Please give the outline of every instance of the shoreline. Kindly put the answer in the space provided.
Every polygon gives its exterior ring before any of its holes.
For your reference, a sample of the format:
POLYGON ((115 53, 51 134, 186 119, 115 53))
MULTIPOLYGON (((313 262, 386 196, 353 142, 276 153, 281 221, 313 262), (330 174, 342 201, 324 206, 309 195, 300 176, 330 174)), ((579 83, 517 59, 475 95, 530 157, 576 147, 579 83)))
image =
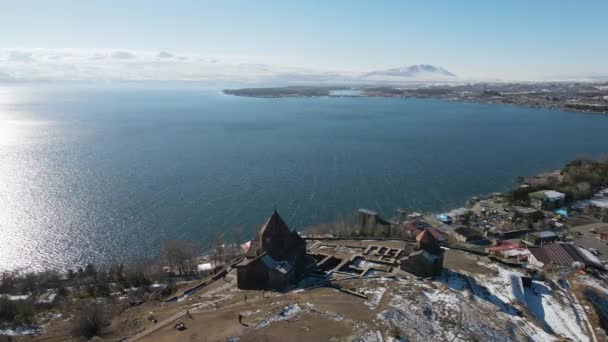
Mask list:
POLYGON ((372 98, 376 97, 395 98, 437 99, 465 103, 494 104, 508 104, 535 109, 552 109, 571 112, 608 115, 608 90, 606 84, 597 82, 585 84, 577 83, 541 83, 519 84, 482 84, 431 86, 424 85, 403 87, 383 86, 374 87, 368 86, 356 86, 352 87, 336 86, 292 86, 280 87, 224 89, 220 91, 226 95, 255 98, 301 98, 324 97, 334 98, 347 97, 363 97, 372 98), (331 94, 340 91, 350 91, 360 93, 355 95, 331 94), (526 90, 517 92, 518 89, 526 90), (575 86, 575 90, 570 89, 575 86))

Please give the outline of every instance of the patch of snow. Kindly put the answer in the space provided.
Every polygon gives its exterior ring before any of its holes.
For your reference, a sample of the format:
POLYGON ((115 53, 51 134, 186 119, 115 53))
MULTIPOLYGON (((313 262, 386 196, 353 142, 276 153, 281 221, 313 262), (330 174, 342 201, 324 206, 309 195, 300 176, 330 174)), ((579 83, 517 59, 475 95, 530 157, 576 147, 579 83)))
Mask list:
POLYGON ((580 282, 584 284, 600 291, 607 295, 608 295, 608 288, 605 284, 601 283, 596 279, 588 276, 578 276, 577 278, 580 282))
POLYGON ((387 272, 382 271, 374 269, 370 269, 364 273, 363 277, 369 278, 370 277, 378 277, 387 275, 387 272))
POLYGON ((32 296, 29 294, 15 295, 5 294, 0 294, 0 297, 5 298, 11 301, 27 300, 32 296))
POLYGON ((278 314, 270 316, 263 320, 257 323, 255 327, 256 329, 264 327, 268 325, 273 322, 287 320, 301 313, 304 310, 297 304, 289 304, 284 307, 278 314))
POLYGON ((359 253, 364 249, 360 248, 352 248, 343 246, 339 246, 336 248, 336 252, 340 253, 344 253, 353 254, 359 253))
POLYGON ((318 250, 331 249, 332 249, 332 250, 336 248, 335 246, 323 245, 321 245, 317 247, 318 250))
POLYGON ((280 312, 269 316, 257 323, 254 328, 257 329, 265 327, 274 322, 288 320, 295 317, 299 316, 305 313, 315 313, 320 314, 335 321, 339 321, 343 320, 343 316, 339 314, 327 311, 320 310, 314 305, 310 303, 294 304, 285 305, 280 312))
POLYGON ((385 287, 377 287, 373 288, 361 288, 357 289, 358 291, 359 292, 364 294, 368 296, 368 300, 363 303, 368 306, 371 310, 375 310, 381 301, 384 294, 387 290, 387 288, 385 287))
POLYGON ((251 312, 253 311, 244 311, 240 313, 241 315, 247 317, 245 316, 249 316, 260 312, 262 311, 259 309, 258 310, 251 312))
POLYGON ((350 341, 357 342, 384 342, 381 332, 371 329, 363 323, 359 322, 355 327, 355 337, 350 341))
POLYGON ((584 326, 586 316, 582 308, 571 300, 568 296, 561 296, 561 300, 566 301, 566 304, 562 304, 555 293, 547 285, 537 282, 533 282, 533 287, 525 290, 525 299, 529 310, 541 323, 545 325, 545 329, 554 332, 556 335, 563 336, 575 341, 588 341, 591 339, 586 335, 584 326))
POLYGON ((19 336, 36 335, 40 333, 42 328, 38 327, 17 327, 13 329, 0 329, 0 336, 19 336))
POLYGON ((352 266, 353 266, 364 269, 364 268, 375 267, 381 267, 382 265, 380 264, 368 261, 366 259, 359 257, 358 257, 352 262, 352 266))
POLYGON ((494 264, 483 264, 483 266, 496 270, 498 274, 485 276, 478 276, 482 280, 480 284, 488 289, 490 293, 495 295, 503 302, 508 304, 513 303, 517 303, 525 304, 525 300, 522 282, 521 281, 521 277, 525 275, 518 270, 510 269, 494 264))

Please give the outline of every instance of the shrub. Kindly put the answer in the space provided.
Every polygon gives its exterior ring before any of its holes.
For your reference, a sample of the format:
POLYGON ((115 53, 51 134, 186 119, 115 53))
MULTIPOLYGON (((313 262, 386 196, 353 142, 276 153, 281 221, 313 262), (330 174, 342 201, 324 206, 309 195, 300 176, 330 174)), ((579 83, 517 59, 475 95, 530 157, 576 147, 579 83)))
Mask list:
POLYGON ((151 282, 142 271, 136 269, 131 271, 126 272, 126 279, 127 283, 134 287, 146 286, 151 284, 151 282))
POLYGON ((7 322, 16 325, 28 324, 31 323, 34 315, 34 310, 32 302, 28 300, 23 300, 13 301, 6 298, 0 298, 0 322, 7 322))
POLYGON ((72 332, 73 335, 88 338, 99 335, 104 327, 108 325, 108 323, 105 318, 103 305, 91 303, 83 306, 76 315, 72 332))
POLYGON ((162 297, 166 297, 170 295, 178 289, 174 283, 169 283, 167 286, 160 291, 160 294, 162 297))

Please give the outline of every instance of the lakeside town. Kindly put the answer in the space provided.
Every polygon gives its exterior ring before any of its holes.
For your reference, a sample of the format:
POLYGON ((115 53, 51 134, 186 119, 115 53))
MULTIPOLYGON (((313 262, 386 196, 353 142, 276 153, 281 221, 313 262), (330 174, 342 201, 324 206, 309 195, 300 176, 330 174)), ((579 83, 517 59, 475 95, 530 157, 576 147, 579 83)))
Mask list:
POLYGON ((520 180, 520 186, 506 193, 495 193, 472 198, 466 206, 443 213, 421 213, 400 209, 389 219, 372 210, 359 208, 352 219, 323 224, 300 232, 292 230, 276 208, 250 241, 218 241, 212 250, 200 255, 196 245, 186 241, 169 241, 163 248, 160 260, 112 266, 86 265, 69 272, 2 273, 0 285, 0 341, 24 340, 43 341, 63 340, 180 341, 294 341, 305 340, 360 341, 417 341, 421 340, 486 341, 603 341, 608 340, 608 160, 576 159, 560 170, 520 180))
POLYGON ((603 113, 608 114, 608 82, 532 82, 520 83, 498 82, 492 83, 472 82, 470 83, 450 83, 416 84, 395 86, 389 85, 323 86, 296 86, 261 88, 226 89, 222 92, 229 95, 266 98, 287 97, 317 97, 324 96, 333 97, 356 96, 380 97, 415 98, 432 98, 453 101, 484 103, 511 104, 534 108, 546 108, 580 112, 603 113))

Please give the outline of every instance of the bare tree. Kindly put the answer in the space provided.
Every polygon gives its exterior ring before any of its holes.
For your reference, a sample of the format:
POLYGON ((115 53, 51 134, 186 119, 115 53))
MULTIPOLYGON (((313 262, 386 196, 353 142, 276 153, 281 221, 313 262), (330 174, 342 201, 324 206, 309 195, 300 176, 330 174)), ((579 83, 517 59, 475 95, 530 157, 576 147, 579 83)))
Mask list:
POLYGON ((232 242, 237 246, 243 243, 243 234, 242 229, 235 227, 231 230, 232 240, 232 242))
POLYGON ((168 263, 170 268, 177 270, 180 275, 188 275, 194 272, 196 265, 196 258, 198 254, 198 248, 193 242, 180 240, 171 240, 164 245, 161 253, 164 260, 168 263))
POLYGON ((214 268, 217 267, 218 261, 223 263, 224 259, 224 238, 223 233, 217 232, 212 243, 212 248, 213 252, 212 259, 214 263, 214 268))

